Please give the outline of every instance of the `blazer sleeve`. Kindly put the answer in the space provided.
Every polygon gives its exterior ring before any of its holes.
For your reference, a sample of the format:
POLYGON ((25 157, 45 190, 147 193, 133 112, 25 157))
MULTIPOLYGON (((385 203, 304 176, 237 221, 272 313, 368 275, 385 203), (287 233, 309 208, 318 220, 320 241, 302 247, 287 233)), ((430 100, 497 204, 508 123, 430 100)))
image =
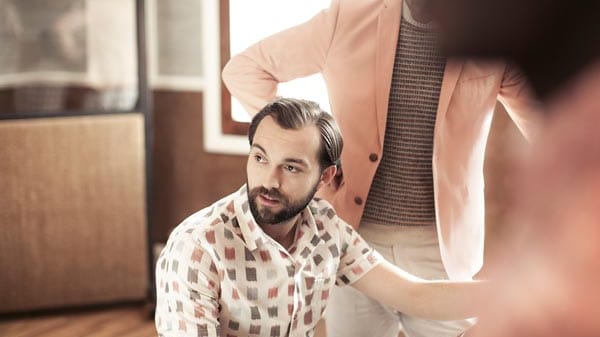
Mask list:
POLYGON ((327 55, 335 30, 339 7, 339 0, 333 0, 331 6, 319 13, 307 22, 275 34, 260 41, 229 60, 222 73, 222 79, 232 95, 237 98, 247 111, 253 116, 263 107, 276 96, 278 83, 287 81, 321 72, 327 59, 327 55))
POLYGON ((541 102, 537 100, 533 91, 529 85, 525 75, 516 68, 516 66, 510 64, 506 66, 501 85, 498 99, 503 105, 511 118, 528 141, 532 140, 541 128, 541 124, 543 119, 543 106, 541 102))

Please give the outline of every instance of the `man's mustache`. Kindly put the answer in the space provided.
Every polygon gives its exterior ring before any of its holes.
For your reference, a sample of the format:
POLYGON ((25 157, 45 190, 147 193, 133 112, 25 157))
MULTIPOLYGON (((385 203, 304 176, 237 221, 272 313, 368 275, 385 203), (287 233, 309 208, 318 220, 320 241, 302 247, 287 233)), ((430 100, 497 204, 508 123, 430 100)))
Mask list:
POLYGON ((255 192, 253 194, 257 195, 259 194, 264 195, 271 199, 276 199, 278 200, 285 199, 283 195, 278 189, 274 188, 268 189, 264 187, 261 186, 254 189, 255 192))

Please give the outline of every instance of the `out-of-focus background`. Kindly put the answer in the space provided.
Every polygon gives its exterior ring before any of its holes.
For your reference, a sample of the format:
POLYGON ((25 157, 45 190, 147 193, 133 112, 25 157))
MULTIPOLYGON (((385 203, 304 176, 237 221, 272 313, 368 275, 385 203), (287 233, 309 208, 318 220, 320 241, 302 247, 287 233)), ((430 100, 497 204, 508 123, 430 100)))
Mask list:
MULTIPOLYGON (((207 206, 245 183, 245 165, 247 116, 222 85, 219 73, 228 58, 264 36, 304 21, 329 4, 328 0, 293 1, 273 0, 250 1, 238 0, 0 0, 0 336, 156 336, 152 320, 154 259, 174 227, 192 213, 207 206)), ((510 163, 526 144, 500 105, 495 112, 487 150, 486 175, 487 255, 503 237, 502 223, 510 181, 506 181, 510 163)), ((318 75, 284 85, 280 94, 315 99, 328 109, 326 89, 318 75)))

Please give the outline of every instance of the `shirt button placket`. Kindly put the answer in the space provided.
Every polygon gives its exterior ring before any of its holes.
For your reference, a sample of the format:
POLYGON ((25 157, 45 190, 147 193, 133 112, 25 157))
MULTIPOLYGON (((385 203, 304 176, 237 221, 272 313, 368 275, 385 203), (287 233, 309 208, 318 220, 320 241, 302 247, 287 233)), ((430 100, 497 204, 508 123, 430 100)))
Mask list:
POLYGON ((300 274, 296 274, 294 280, 295 278, 294 287, 294 293, 292 299, 292 309, 290 327, 290 336, 291 334, 292 330, 298 326, 298 320, 300 305, 299 307, 300 296, 300 292, 298 288, 298 284, 300 284, 299 280, 297 280, 297 276, 300 274))
POLYGON ((292 305, 291 322, 290 329, 294 328, 294 322, 298 320, 298 316, 300 296, 300 292, 297 286, 301 283, 299 279, 301 274, 300 271, 301 267, 300 263, 296 262, 291 259, 289 260, 293 263, 289 266, 294 268, 294 274, 292 278, 293 280, 293 292, 291 300, 292 301, 292 305))

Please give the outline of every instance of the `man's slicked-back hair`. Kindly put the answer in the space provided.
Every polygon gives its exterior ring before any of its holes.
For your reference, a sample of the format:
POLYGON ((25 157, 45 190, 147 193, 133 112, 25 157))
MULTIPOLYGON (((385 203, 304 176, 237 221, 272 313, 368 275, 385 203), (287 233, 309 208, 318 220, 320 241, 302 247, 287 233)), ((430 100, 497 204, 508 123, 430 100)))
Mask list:
POLYGON ((340 158, 343 146, 342 136, 339 128, 333 116, 321 109, 319 105, 315 102, 306 100, 291 98, 278 98, 268 104, 254 116, 250 124, 248 136, 250 145, 252 145, 255 133, 260 123, 265 117, 270 116, 281 128, 286 129, 298 130, 308 126, 315 126, 319 129, 320 135, 320 144, 319 163, 322 170, 335 164, 339 171, 341 168, 340 158))

